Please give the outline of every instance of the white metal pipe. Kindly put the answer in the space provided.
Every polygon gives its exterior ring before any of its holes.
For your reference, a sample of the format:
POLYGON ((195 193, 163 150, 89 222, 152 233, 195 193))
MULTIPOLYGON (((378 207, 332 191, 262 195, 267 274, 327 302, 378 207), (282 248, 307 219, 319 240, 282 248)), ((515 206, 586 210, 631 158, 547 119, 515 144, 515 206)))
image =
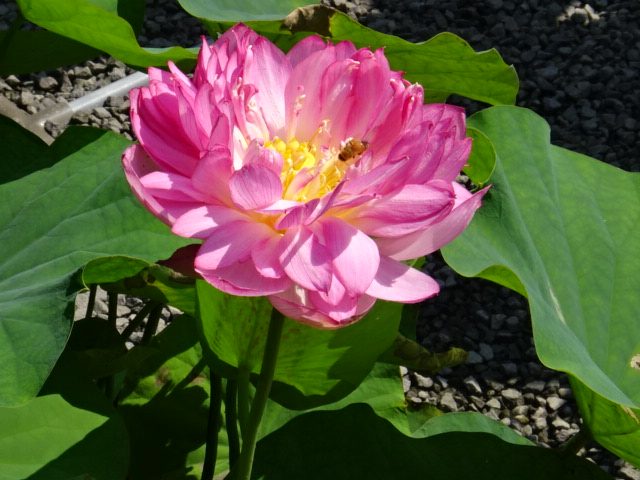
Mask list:
POLYGON ((107 97, 120 96, 126 94, 132 89, 138 87, 143 86, 148 84, 148 74, 140 72, 136 72, 130 75, 85 95, 68 103, 70 108, 73 113, 89 110, 102 106, 107 97))
POLYGON ((44 126, 46 122, 51 122, 62 127, 68 123, 76 112, 90 110, 102 106, 107 98, 114 96, 119 96, 127 94, 131 89, 149 84, 148 83, 148 75, 141 72, 136 72, 70 102, 63 100, 35 114, 28 116, 20 123, 25 127, 38 135, 50 144, 53 140, 45 131, 44 126))

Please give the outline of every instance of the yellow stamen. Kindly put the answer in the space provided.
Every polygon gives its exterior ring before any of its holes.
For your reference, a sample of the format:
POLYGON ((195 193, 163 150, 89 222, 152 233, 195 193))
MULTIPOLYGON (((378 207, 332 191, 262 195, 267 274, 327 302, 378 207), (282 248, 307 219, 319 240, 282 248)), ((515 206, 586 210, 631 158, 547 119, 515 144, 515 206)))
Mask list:
POLYGON ((313 144, 309 142, 300 142, 294 138, 286 142, 276 136, 272 141, 265 143, 265 147, 270 148, 280 153, 284 160, 281 178, 283 185, 283 198, 290 200, 305 202, 311 199, 320 197, 334 189, 342 179, 350 164, 338 160, 338 152, 328 151, 321 151, 313 144), (298 178, 296 183, 296 179, 300 173, 304 176, 298 178), (309 176, 314 177, 308 182, 309 176))

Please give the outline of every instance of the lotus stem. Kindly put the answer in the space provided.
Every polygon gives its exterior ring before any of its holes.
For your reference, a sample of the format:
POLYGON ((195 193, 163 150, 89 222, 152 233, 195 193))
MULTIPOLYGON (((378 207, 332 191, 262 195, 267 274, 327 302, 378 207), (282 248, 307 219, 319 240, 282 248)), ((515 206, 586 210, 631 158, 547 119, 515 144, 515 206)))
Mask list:
POLYGON ((222 382, 221 377, 215 375, 210 368, 210 395, 208 417, 206 447, 201 480, 213 480, 217 458, 218 446, 218 437, 221 426, 222 388, 222 382))
POLYGON ((237 395, 238 399, 237 403, 238 413, 238 418, 240 426, 240 429, 243 439, 244 437, 249 419, 250 405, 250 396, 249 389, 251 369, 242 365, 238 367, 237 390, 237 395))
POLYGON ((118 294, 110 292, 108 294, 108 323, 114 328, 116 328, 117 318, 117 312, 118 294))
POLYGON ((284 316, 277 310, 273 309, 270 321, 264 353, 261 371, 254 399, 251 406, 247 428, 243 433, 243 443, 237 466, 237 471, 232 472, 232 479, 237 480, 250 480, 257 439, 258 431, 269 395, 275 371, 281 335, 284 323, 284 316))
POLYGON ((156 333, 159 321, 160 315, 164 306, 161 304, 156 304, 150 313, 144 331, 143 336, 140 342, 141 345, 147 345, 151 340, 154 334, 156 333))
POLYGON ((565 455, 577 455, 579 451, 583 448, 592 440, 593 440, 593 436, 589 428, 583 423, 580 429, 577 434, 570 438, 561 448, 561 452, 565 455))
POLYGON ((240 450, 240 444, 238 432, 237 403, 238 384, 236 379, 228 379, 226 385, 225 408, 225 421, 229 447, 229 464, 231 467, 238 461, 240 450))
POLYGON ((87 309, 85 315, 85 320, 86 320, 92 317, 93 311, 95 305, 95 301, 97 292, 97 284, 91 284, 90 289, 89 296, 87 304, 87 309))
POLYGON ((146 303, 143 307, 136 315, 122 332, 121 336, 126 342, 129 338, 134 331, 139 328, 143 321, 158 304, 157 302, 151 301, 146 303))

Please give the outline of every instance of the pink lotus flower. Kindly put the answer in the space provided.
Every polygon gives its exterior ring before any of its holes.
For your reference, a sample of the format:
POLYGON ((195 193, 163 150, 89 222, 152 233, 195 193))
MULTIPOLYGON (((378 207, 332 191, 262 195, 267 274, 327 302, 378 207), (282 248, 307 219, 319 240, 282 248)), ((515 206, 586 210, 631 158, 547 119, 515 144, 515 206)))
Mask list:
POLYGON ((314 35, 301 41, 286 55, 244 25, 236 25, 210 46, 203 44, 192 79, 169 63, 170 72, 149 68, 150 86, 131 91, 131 119, 140 144, 130 147, 122 157, 127 178, 138 199, 179 236, 204 240, 195 258, 195 270, 216 288, 238 296, 267 296, 275 308, 291 318, 325 329, 348 325, 363 316, 378 299, 410 303, 435 295, 439 289, 435 280, 401 262, 435 251, 461 233, 480 204, 484 191, 472 195, 454 181, 471 149, 471 140, 465 137, 464 111, 444 104, 423 105, 423 87, 403 81, 401 72, 391 71, 382 50, 357 49, 349 41, 331 45, 314 35))

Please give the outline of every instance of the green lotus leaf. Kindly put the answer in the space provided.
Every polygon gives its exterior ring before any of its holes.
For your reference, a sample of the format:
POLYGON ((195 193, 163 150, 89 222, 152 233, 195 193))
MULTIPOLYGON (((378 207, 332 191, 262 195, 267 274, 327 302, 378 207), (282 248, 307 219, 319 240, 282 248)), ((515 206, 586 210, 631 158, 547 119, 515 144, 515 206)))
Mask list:
POLYGON ((510 107, 495 107, 480 112, 469 119, 470 125, 484 133, 493 143, 498 158, 495 170, 489 181, 493 186, 467 230, 443 250, 446 261, 462 275, 484 277, 515 289, 529 297, 536 351, 545 366, 568 373, 582 385, 575 393, 590 431, 608 430, 605 445, 631 462, 637 462, 637 456, 626 457, 624 452, 640 449, 637 436, 626 436, 628 425, 621 422, 619 435, 614 435, 615 423, 607 425, 609 416, 589 414, 589 397, 601 397, 624 411, 637 412, 640 407, 640 371, 637 360, 640 356, 640 305, 636 300, 640 287, 640 174, 626 172, 582 155, 551 145, 548 125, 531 111, 510 107))
POLYGON ((4 370, 0 378, 0 405, 19 405, 31 399, 37 394, 63 349, 70 332, 73 316, 73 300, 81 284, 74 280, 77 270, 92 259, 117 253, 151 261, 167 257, 186 242, 170 233, 169 229, 146 211, 133 196, 123 174, 120 157, 130 142, 114 133, 88 128, 70 128, 49 148, 43 143, 37 144, 26 130, 4 129, 12 123, 0 116, 0 144, 11 144, 10 154, 2 158, 9 172, 12 165, 25 176, 0 185, 0 196, 4 199, 0 207, 0 242, 3 252, 0 262, 0 360, 4 370), (44 163, 51 167, 29 173, 28 165, 33 164, 40 166, 44 163))

